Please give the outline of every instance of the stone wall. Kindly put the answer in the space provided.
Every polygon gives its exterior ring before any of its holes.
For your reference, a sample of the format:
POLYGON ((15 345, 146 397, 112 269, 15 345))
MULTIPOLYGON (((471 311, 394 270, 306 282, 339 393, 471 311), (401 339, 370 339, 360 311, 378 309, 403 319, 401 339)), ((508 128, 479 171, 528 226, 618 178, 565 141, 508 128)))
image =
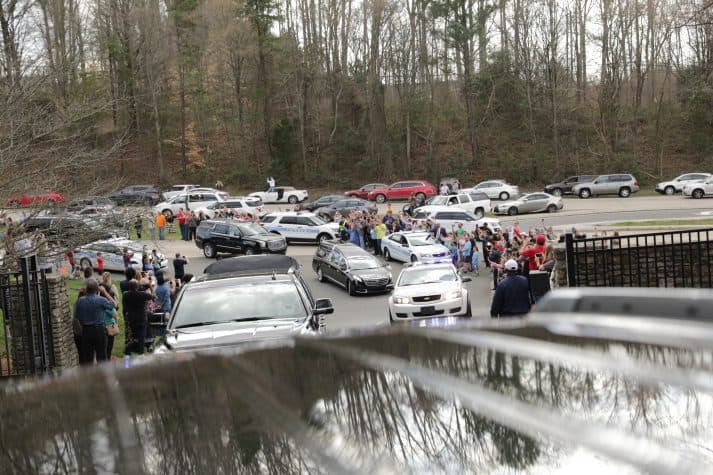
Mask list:
MULTIPOLYGON (((587 253, 578 253, 576 261, 577 286, 644 287, 670 287, 713 288, 713 242, 700 242, 668 243, 663 246, 641 246, 637 247, 599 246, 589 248, 587 253)), ((556 281, 559 286, 568 286, 565 245, 557 245, 555 251, 556 267, 564 270, 556 275, 556 281)))

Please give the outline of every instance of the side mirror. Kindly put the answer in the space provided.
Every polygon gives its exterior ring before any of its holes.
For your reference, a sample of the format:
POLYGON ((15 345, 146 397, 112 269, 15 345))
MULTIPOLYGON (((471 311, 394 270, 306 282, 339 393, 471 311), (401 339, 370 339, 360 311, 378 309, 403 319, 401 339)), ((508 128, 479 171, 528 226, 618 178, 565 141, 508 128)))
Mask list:
POLYGON ((340 264, 339 269, 343 271, 346 271, 348 268, 349 267, 345 264, 340 264))
POLYGON ((328 298, 324 298, 320 299, 316 299, 315 306, 313 310, 313 314, 316 315, 332 314, 334 311, 332 300, 328 298))

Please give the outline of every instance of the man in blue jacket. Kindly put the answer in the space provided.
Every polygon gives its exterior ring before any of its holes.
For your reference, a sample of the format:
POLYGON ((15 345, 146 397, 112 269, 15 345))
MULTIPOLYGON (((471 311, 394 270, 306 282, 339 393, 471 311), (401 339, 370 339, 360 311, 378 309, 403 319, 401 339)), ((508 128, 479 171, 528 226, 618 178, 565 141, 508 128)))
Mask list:
POLYGON ((527 278, 518 273, 518 265, 515 260, 511 259, 505 262, 504 269, 507 276, 497 287, 493 299, 490 312, 492 318, 518 316, 526 314, 530 311, 531 303, 529 288, 529 284, 527 278))

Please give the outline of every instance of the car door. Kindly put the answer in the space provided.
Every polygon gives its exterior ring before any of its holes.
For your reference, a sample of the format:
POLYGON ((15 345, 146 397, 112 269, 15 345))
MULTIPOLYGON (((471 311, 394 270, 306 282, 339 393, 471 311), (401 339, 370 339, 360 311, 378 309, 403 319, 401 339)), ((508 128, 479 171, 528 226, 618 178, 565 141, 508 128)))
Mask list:
POLYGON ((308 216, 297 216, 296 221, 302 240, 307 242, 311 241, 315 241, 319 232, 318 225, 308 216))
POLYGON ((410 262, 410 255, 411 257, 410 246, 407 237, 404 235, 400 235, 397 248, 398 248, 398 259, 404 262, 410 262))
POLYGON ((387 249, 392 258, 399 259, 399 252, 401 237, 401 233, 394 233, 396 234, 391 234, 388 238, 383 241, 382 246, 387 249))
POLYGON ((218 251, 226 251, 231 252, 230 245, 228 241, 228 230, 229 226, 227 224, 219 223, 218 222, 210 232, 210 238, 213 243, 218 251))
POLYGON ((610 176, 606 175, 602 175, 592 182, 591 189, 592 187, 592 193, 596 195, 600 194, 604 194, 608 193, 608 191, 610 184, 610 176))
POLYGON ((226 247, 230 252, 235 253, 245 253, 245 248, 242 241, 242 234, 237 226, 233 225, 228 226, 226 241, 225 242, 226 247))
POLYGON ((703 182, 703 186, 704 194, 708 196, 713 195, 713 178, 710 178, 703 182))
POLYGON ((537 212, 541 211, 547 207, 548 199, 547 195, 537 193, 539 194, 533 194, 528 196, 525 202, 525 209, 524 211, 529 213, 533 212, 537 212))
POLYGON ((573 187, 579 182, 579 178, 578 176, 574 176, 568 178, 563 181, 562 191, 565 192, 571 192, 573 187))
POLYGON ((325 261, 322 270, 323 274, 327 279, 338 282, 339 264, 341 254, 336 247, 333 247, 330 253, 324 260, 325 261))

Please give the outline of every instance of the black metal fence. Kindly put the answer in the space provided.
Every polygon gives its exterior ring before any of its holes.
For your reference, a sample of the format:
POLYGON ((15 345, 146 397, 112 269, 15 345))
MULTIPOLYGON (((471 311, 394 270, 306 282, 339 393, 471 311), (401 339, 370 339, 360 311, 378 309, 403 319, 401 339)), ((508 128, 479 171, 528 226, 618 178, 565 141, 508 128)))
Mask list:
POLYGON ((0 377, 30 375, 46 371, 54 366, 54 357, 48 286, 44 271, 39 268, 36 256, 20 259, 20 271, 1 273, 0 281, 0 377))
POLYGON ((698 229, 694 230, 652 233, 620 236, 609 236, 579 239, 568 233, 565 238, 568 282, 569 287, 597 286, 618 287, 680 287, 713 288, 713 229, 698 229))

